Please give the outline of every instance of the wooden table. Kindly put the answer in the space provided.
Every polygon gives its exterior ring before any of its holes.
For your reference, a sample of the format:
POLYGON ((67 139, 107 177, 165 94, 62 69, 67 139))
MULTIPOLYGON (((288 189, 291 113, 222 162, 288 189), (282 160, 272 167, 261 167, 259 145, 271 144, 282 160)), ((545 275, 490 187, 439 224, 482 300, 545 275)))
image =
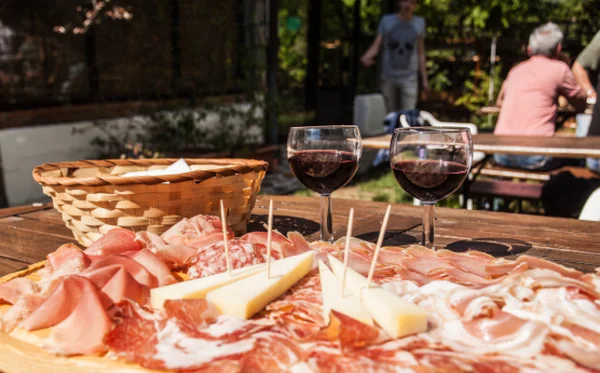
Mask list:
MULTIPOLYGON (((600 223, 566 219, 488 212, 437 208, 436 243, 438 248, 445 247, 454 250, 476 249, 505 256, 507 247, 513 249, 509 256, 523 252, 587 271, 593 271, 595 267, 600 267, 600 223)), ((0 276, 44 259, 47 254, 57 249, 61 244, 74 241, 69 230, 64 226, 58 213, 48 205, 35 207, 29 206, 0 210, 0 276)), ((269 198, 274 199, 274 227, 283 233, 296 230, 308 236, 311 241, 318 238, 319 199, 312 197, 260 196, 257 202, 249 230, 264 230, 269 198)), ((334 230, 337 237, 344 236, 349 207, 355 207, 354 235, 367 240, 376 241, 386 204, 375 202, 333 199, 333 216, 334 230)), ((410 205, 393 205, 385 245, 408 245, 420 239, 422 208, 410 205)))
MULTIPOLYGON (((498 136, 488 133, 473 135, 474 150, 483 152, 487 154, 539 155, 569 158, 580 158, 591 157, 600 158, 600 136, 591 136, 582 138, 572 137, 549 137, 527 136, 498 136)), ((391 135, 385 135, 363 139, 362 143, 364 148, 383 149, 388 149, 391 139, 391 135)))
MULTIPOLYGON (((557 110, 557 115, 566 118, 561 121, 563 122, 567 119, 576 115, 577 113, 574 108, 570 107, 559 107, 557 110)), ((485 114, 498 114, 501 110, 501 106, 485 106, 480 109, 478 113, 485 114)), ((587 114, 592 114, 593 105, 589 105, 584 112, 587 114)))

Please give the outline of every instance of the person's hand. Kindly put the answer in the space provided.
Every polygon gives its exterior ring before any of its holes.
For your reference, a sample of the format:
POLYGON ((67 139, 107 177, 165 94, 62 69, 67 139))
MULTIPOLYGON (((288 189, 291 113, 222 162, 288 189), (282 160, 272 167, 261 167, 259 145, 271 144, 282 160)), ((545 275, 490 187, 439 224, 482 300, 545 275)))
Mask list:
POLYGON ((370 57, 365 54, 360 58, 360 62, 366 67, 368 67, 372 66, 375 62, 374 58, 370 57))
POLYGON ((597 98, 597 93, 595 89, 591 88, 589 88, 586 92, 586 96, 589 98, 597 98))

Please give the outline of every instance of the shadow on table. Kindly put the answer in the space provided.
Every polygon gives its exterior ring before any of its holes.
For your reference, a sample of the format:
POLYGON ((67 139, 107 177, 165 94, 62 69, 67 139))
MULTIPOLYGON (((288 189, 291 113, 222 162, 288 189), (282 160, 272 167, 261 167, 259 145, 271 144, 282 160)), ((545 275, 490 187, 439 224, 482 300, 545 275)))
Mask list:
POLYGON ((446 249, 458 252, 463 252, 469 250, 475 250, 487 253, 496 257, 514 255, 528 251, 532 246, 532 245, 524 241, 512 239, 496 238, 475 238, 473 239, 454 242, 446 246, 446 249))
MULTIPOLYGON (((273 228, 277 230, 284 235, 291 231, 296 231, 305 236, 308 236, 317 232, 320 230, 320 224, 310 220, 296 217, 276 215, 278 216, 273 216, 273 228)), ((266 226, 268 223, 268 215, 252 215, 248 227, 248 232, 259 231, 267 231, 266 226)))
MULTIPOLYGON (((396 231, 392 230, 388 230, 384 236, 384 240, 382 246, 399 246, 413 244, 418 243, 417 239, 413 236, 403 233, 407 230, 400 230, 396 231)), ((356 236, 356 238, 371 242, 376 243, 379 236, 379 232, 368 232, 356 236)))

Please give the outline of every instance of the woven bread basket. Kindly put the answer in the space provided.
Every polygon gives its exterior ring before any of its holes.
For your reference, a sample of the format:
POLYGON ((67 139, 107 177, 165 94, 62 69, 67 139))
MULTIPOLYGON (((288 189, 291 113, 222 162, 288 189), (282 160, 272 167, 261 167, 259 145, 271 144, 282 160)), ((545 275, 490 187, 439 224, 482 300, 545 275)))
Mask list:
POLYGON ((123 177, 126 172, 165 169, 178 159, 143 159, 137 160, 120 159, 116 160, 95 160, 44 164, 33 169, 33 177, 43 188, 43 193, 51 197, 55 208, 60 212, 64 221, 78 242, 86 247, 110 230, 119 227, 140 231, 145 230, 159 235, 183 218, 201 214, 220 215, 220 200, 224 200, 224 206, 227 210, 227 222, 237 235, 245 233, 247 224, 268 165, 265 161, 246 159, 184 159, 193 171, 185 173, 168 175, 123 177))

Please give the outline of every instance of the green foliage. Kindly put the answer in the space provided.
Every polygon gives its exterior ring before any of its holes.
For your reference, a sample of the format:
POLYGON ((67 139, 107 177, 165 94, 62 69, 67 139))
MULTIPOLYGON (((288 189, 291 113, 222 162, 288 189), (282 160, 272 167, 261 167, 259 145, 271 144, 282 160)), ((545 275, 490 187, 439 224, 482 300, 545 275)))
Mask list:
POLYGON ((471 71, 469 78, 464 83, 463 95, 457 99, 456 104, 464 106, 472 112, 470 121, 483 129, 489 129, 493 127, 495 120, 490 121, 487 115, 482 115, 477 113, 483 106, 487 106, 494 103, 501 86, 502 82, 500 75, 502 70, 502 65, 496 65, 493 70, 493 76, 490 80, 490 75, 484 70, 477 71, 475 70, 471 71), (489 99, 489 90, 492 80, 494 84, 494 94, 491 101, 489 99))

